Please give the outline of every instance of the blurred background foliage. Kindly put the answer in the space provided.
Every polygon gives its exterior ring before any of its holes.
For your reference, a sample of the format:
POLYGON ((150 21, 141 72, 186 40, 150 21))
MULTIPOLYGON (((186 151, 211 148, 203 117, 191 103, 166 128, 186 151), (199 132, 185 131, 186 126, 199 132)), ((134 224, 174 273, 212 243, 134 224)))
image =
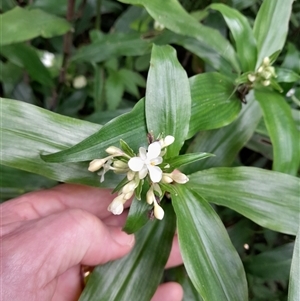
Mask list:
MULTIPOLYGON (((144 96, 152 43, 163 45, 170 44, 177 49, 178 58, 189 77, 211 71, 219 71, 226 74, 231 73, 226 64, 202 57, 201 46, 195 38, 181 35, 165 29, 150 16, 146 9, 141 6, 133 6, 112 0, 31 0, 26 1, 2 0, 0 30, 3 33, 0 46, 0 93, 2 97, 16 99, 64 115, 103 125, 115 117, 130 111, 140 98, 144 96), (7 27, 8 22, 19 26, 7 27)), ((250 301, 282 301, 287 300, 288 281, 294 242, 294 237, 269 230, 261 227, 232 210, 221 206, 214 206, 226 227, 233 243, 244 263, 249 285, 250 301)), ((295 77, 290 79, 282 70, 278 72, 286 101, 290 105, 296 126, 300 130, 300 2, 294 1, 286 43, 276 62, 275 67, 281 67, 294 71, 295 77)), ((222 36, 232 41, 232 37, 222 16, 216 10, 206 10, 207 6, 213 3, 222 3, 238 10, 253 24, 262 0, 180 0, 181 5, 199 22, 220 32, 222 36)), ((201 161, 197 169, 209 166, 252 166, 267 169, 272 169, 273 150, 266 126, 262 118, 254 133, 236 157, 220 162, 201 161)), ((24 171, 1 165, 1 201, 6 200, 32 190, 50 187, 57 184, 56 181, 24 171)), ((183 266, 166 271, 163 280, 175 280, 180 282, 185 290, 184 300, 202 300, 193 287, 183 266)), ((218 137, 218 130, 200 132, 194 141, 187 141, 184 149, 197 150, 197 139, 205 142, 205 138, 218 137)), ((205 145, 201 143, 199 147, 203 149, 205 145)))

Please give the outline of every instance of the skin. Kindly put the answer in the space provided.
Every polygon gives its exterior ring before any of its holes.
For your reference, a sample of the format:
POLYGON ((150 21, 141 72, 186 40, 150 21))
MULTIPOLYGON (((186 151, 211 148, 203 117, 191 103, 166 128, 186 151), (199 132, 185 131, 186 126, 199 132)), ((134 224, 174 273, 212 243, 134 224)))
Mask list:
MULTIPOLYGON (((99 265, 125 256, 132 248, 134 244, 134 236, 125 234, 121 229, 125 222, 127 214, 127 209, 119 216, 114 216, 106 210, 113 198, 111 191, 78 185, 63 184, 48 190, 29 193, 0 205, 1 226, 0 230, 1 240, 1 260, 0 258, 2 300, 45 301, 66 301, 77 300, 82 290, 82 278, 81 267, 99 265)), ((182 301, 183 291, 179 284, 170 282, 160 285, 151 301, 182 301)), ((172 250, 166 268, 182 264, 177 238, 174 237, 172 250)))

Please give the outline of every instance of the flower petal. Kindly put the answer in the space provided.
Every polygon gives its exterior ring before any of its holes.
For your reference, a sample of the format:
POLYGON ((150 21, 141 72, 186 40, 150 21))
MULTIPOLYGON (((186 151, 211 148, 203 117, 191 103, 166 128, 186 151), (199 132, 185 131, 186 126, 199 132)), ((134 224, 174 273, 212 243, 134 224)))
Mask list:
POLYGON ((145 164, 143 167, 139 172, 139 179, 143 179, 147 176, 148 172, 148 170, 145 164))
POLYGON ((157 141, 155 142, 150 144, 148 148, 147 158, 150 160, 155 158, 159 156, 161 151, 161 145, 159 141, 157 141))
POLYGON ((144 147, 140 147, 139 150, 139 156, 144 162, 147 158, 147 153, 145 148, 144 147))
POLYGON ((131 158, 128 162, 128 165, 131 170, 134 171, 139 171, 143 168, 144 164, 144 162, 141 158, 137 157, 135 157, 131 158))
POLYGON ((152 182, 156 183, 160 182, 160 181, 162 178, 162 171, 159 167, 155 166, 148 165, 148 167, 150 178, 152 182))
POLYGON ((151 160, 150 159, 150 164, 153 165, 158 165, 162 163, 163 161, 162 157, 159 157, 155 158, 151 160))

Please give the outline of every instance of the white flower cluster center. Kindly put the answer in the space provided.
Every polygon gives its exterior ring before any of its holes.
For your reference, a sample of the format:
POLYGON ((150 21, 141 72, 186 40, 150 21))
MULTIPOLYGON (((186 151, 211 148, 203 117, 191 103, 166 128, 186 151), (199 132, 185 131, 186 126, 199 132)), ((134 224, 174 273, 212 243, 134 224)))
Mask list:
MULTIPOLYGON (((153 205, 153 210, 154 216, 158 219, 162 219, 165 213, 159 203, 163 196, 163 194, 159 183, 169 183, 176 182, 182 184, 186 183, 188 180, 187 176, 176 170, 171 173, 164 173, 161 166, 163 162, 163 157, 166 152, 166 148, 174 142, 174 137, 169 135, 164 138, 160 139, 149 144, 148 149, 140 146, 138 156, 132 156, 133 152, 127 145, 127 151, 112 146, 105 150, 109 155, 108 157, 101 159, 96 159, 90 162, 89 171, 96 171, 100 169, 99 175, 101 175, 100 182, 104 182, 104 176, 107 171, 112 170, 116 173, 126 173, 127 183, 120 189, 117 198, 116 196, 110 205, 109 204, 108 210, 117 215, 121 214, 123 212, 125 202, 131 198, 136 191, 137 187, 143 184, 145 179, 148 179, 150 186, 146 196, 146 200, 148 204, 153 205)), ((139 197, 136 192, 137 199, 139 199, 139 197)), ((167 164, 166 168, 170 168, 167 164)))

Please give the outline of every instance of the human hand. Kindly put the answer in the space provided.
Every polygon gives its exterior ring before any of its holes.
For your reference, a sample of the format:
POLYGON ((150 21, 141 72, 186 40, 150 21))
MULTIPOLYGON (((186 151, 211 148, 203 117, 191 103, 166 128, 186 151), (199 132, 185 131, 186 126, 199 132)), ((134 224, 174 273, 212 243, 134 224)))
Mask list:
MULTIPOLYGON (((121 228, 125 221, 127 214, 126 210, 119 216, 113 216, 107 211, 107 207, 112 200, 111 191, 78 185, 63 184, 48 190, 29 193, 0 205, 1 221, 1 248, 2 300, 60 301, 77 300, 82 290, 82 280, 81 265, 93 266, 117 259, 127 254, 134 245, 134 236, 122 232, 121 228)), ((182 299, 182 287, 176 283, 165 283, 160 286, 151 301, 178 301, 182 299)), ((182 262, 178 246, 178 241, 174 238, 172 251, 166 267, 176 266, 182 262)))

